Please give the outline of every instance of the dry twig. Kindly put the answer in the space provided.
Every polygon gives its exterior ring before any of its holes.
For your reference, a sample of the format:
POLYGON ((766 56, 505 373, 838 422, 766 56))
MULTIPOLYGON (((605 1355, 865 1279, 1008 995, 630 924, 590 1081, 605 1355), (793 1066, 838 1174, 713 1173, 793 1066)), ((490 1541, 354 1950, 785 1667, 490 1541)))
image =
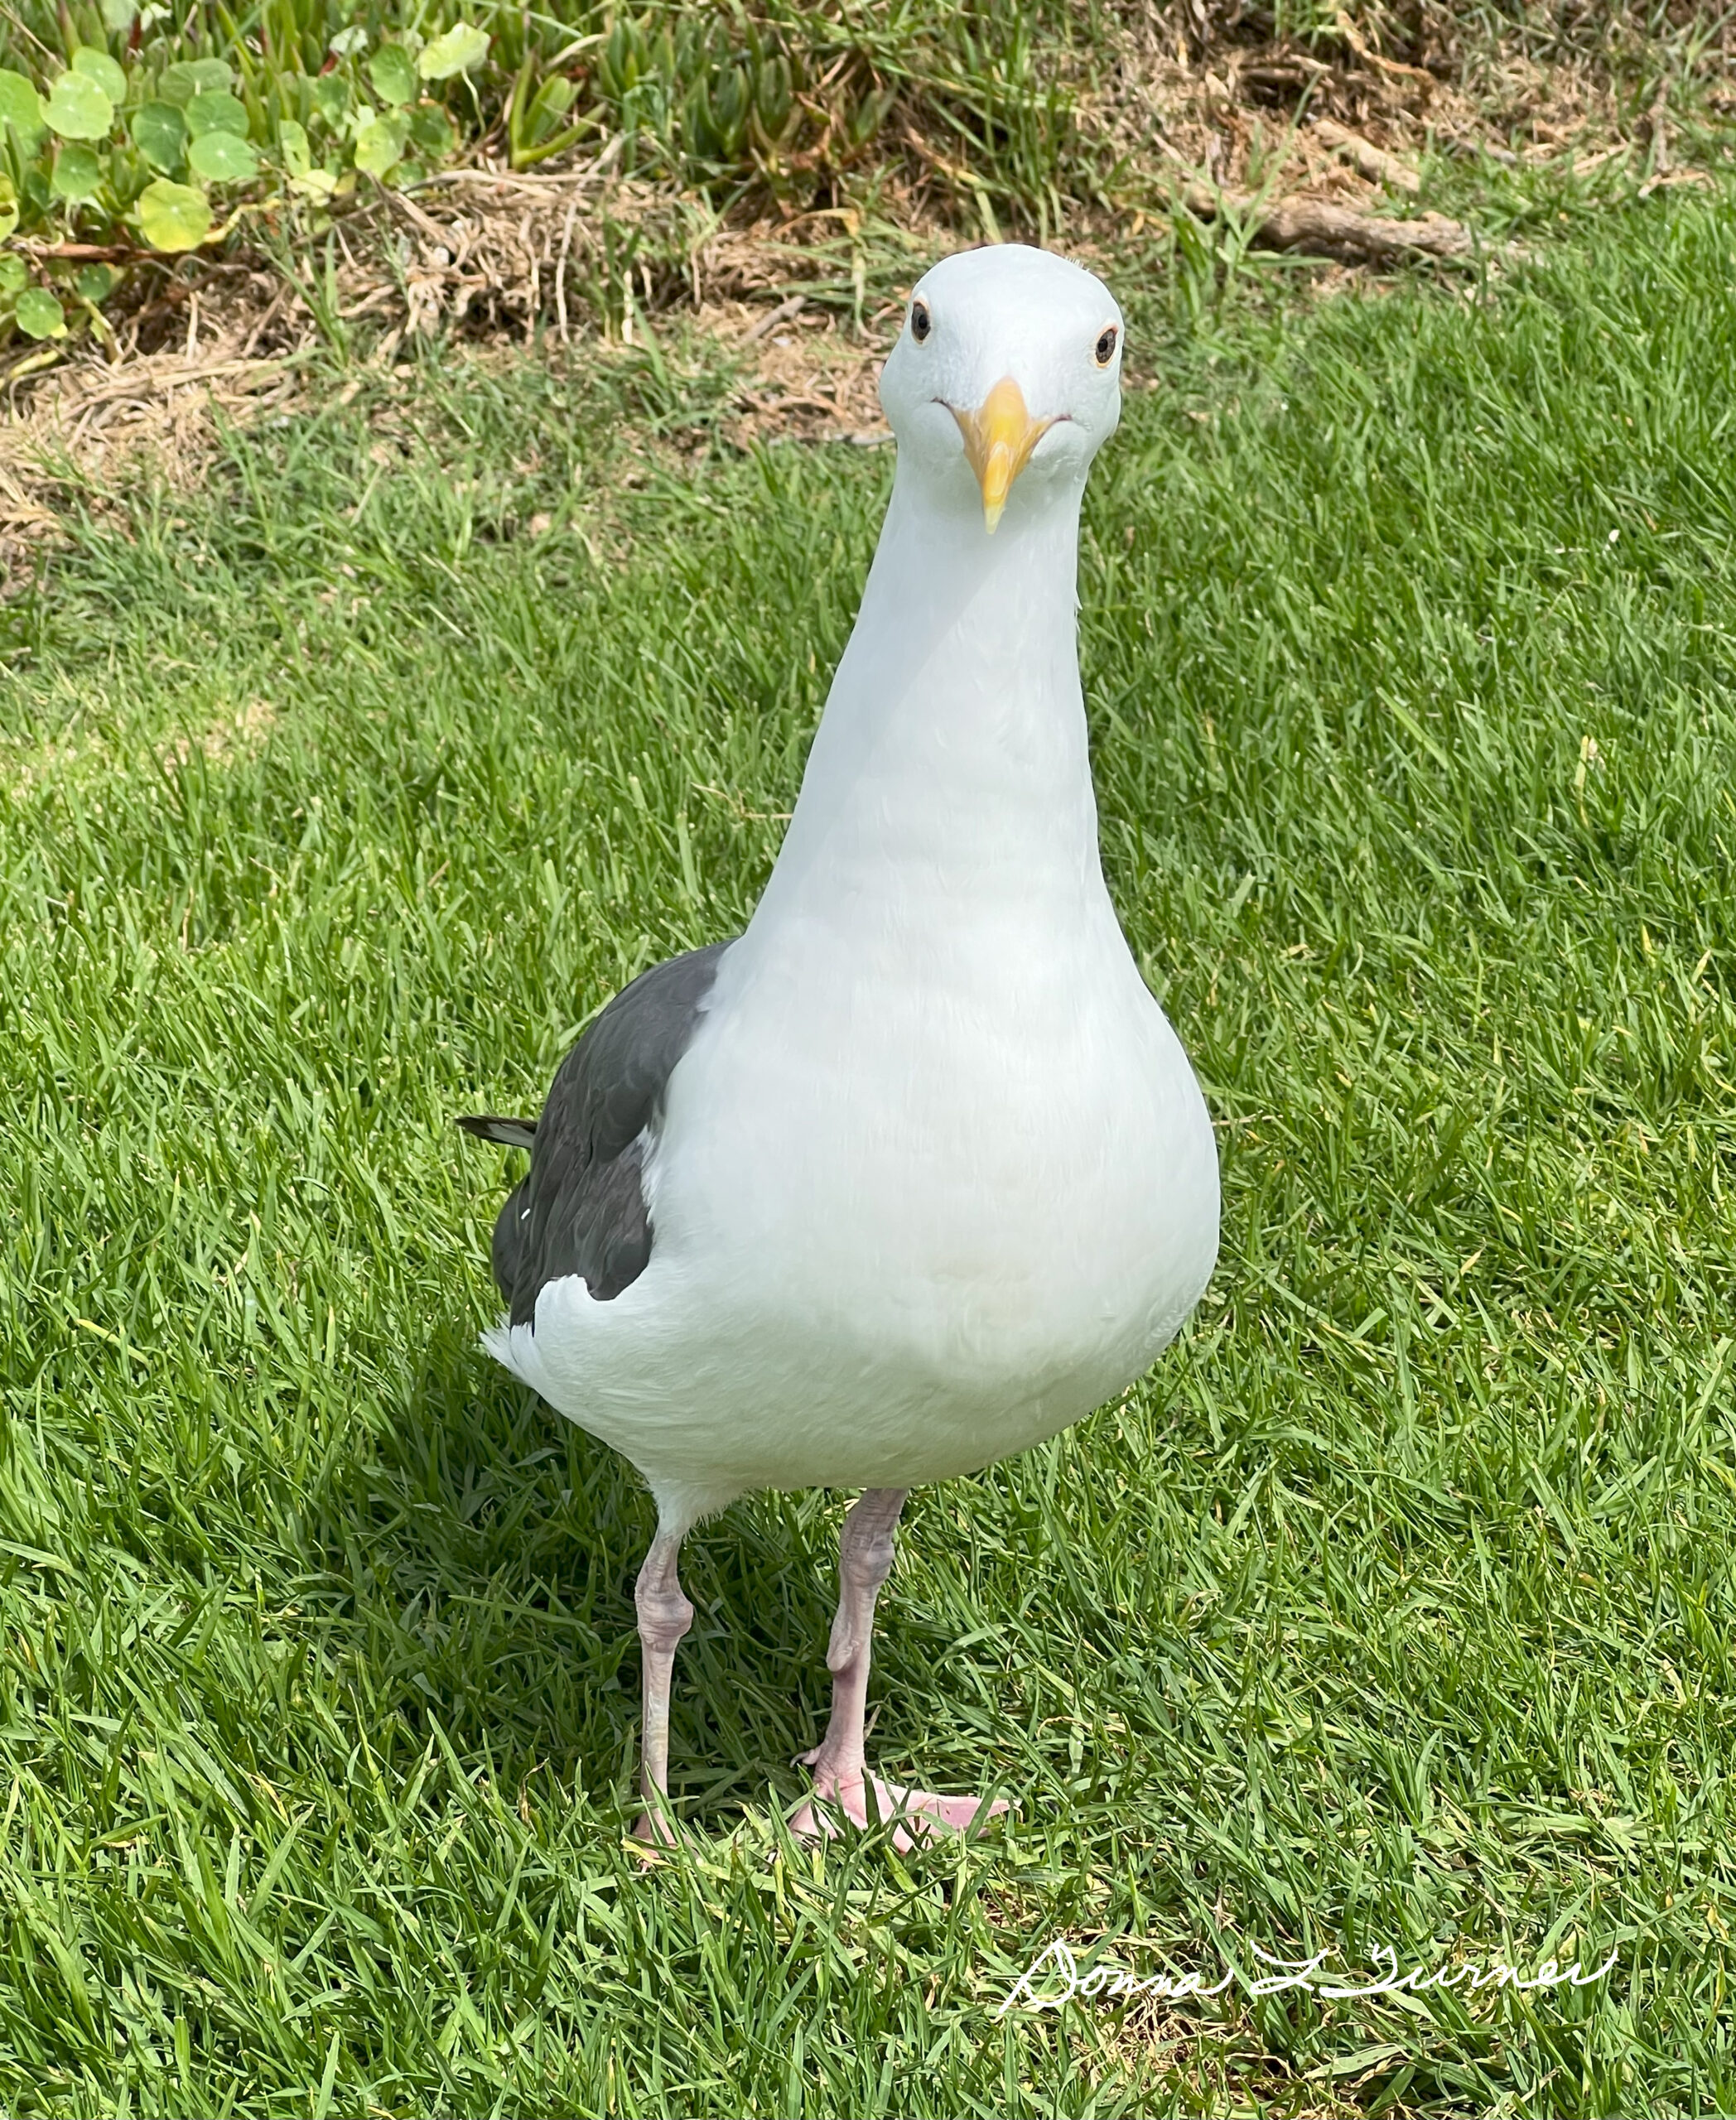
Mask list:
POLYGON ((1212 221, 1227 212, 1253 219, 1253 240, 1262 248, 1300 251, 1358 263, 1390 264, 1417 257, 1454 258, 1467 255, 1473 248, 1473 233, 1461 223, 1433 213, 1408 221, 1367 214, 1324 200, 1294 197, 1270 201, 1216 191, 1200 185, 1189 185, 1184 196, 1188 210, 1203 220, 1212 221))
POLYGON ((1345 157, 1369 181, 1414 195, 1420 190, 1420 177, 1407 164, 1331 118, 1324 116, 1314 118, 1311 129, 1314 137, 1329 147, 1345 157))

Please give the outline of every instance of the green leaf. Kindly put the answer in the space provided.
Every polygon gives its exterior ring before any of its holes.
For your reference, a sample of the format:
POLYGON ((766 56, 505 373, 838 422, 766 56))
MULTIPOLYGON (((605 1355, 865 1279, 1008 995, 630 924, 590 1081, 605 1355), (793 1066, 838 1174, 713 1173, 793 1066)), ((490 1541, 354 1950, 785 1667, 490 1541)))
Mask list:
POLYGON ((75 72, 95 81, 116 107, 124 102, 128 81, 122 68, 106 51, 94 46, 81 46, 75 51, 70 65, 75 72))
POLYGON ((547 118, 550 128, 569 110, 577 94, 576 84, 568 77, 555 75, 545 80, 531 105, 531 116, 533 124, 547 118))
POLYGON ((313 101, 326 124, 335 131, 340 125, 349 106, 350 96, 349 84, 343 76, 335 73, 315 78, 311 84, 313 101))
MULTIPOLYGON (((17 228, 19 215, 17 193, 12 177, 0 171, 0 242, 6 240, 17 228)), ((5 263, 4 257, 0 255, 0 267, 5 263)), ((22 285, 22 266, 20 262, 19 268, 22 285)))
POLYGON ((374 89, 384 103, 398 108, 411 103, 417 94, 417 74, 408 53, 401 44, 383 44, 368 61, 368 75, 374 89))
POLYGON ((522 147, 528 148, 547 143, 560 128, 561 121, 570 109, 577 94, 576 84, 571 79, 556 75, 545 80, 530 104, 522 133, 522 147))
POLYGON ((70 70, 60 75, 52 84, 44 113, 49 128, 61 138, 80 140, 101 139, 108 135, 113 121, 113 103, 101 84, 87 74, 70 70))
POLYGON ((408 122, 394 112, 364 124, 357 133, 353 157, 357 168, 383 178, 401 158, 408 133, 408 122))
POLYGON ((755 112, 767 136, 778 138, 790 118, 793 106, 793 86, 788 60, 780 56, 764 61, 760 69, 755 94, 755 112))
POLYGON ((114 35, 129 31, 137 12, 134 0, 102 0, 101 12, 105 26, 114 35))
POLYGON ((147 161, 161 172, 171 172, 179 165, 186 140, 186 127, 181 113, 172 104, 153 100, 142 105, 133 116, 129 128, 133 139, 147 161))
POLYGON ((195 140, 214 132, 225 132, 245 140, 248 129, 248 114, 243 103, 225 90, 204 90, 194 94, 186 107, 186 120, 189 133, 195 140))
POLYGON ((222 183, 245 181, 258 175, 258 160, 250 142, 229 130, 214 130, 195 137, 187 151, 187 163, 192 174, 207 181, 222 183))
POLYGON ((470 70, 486 58, 489 41, 486 33, 474 25, 459 22, 428 44, 420 54, 417 63, 419 74, 425 80, 441 80, 470 70))
POLYGON ((14 316, 19 329, 27 337, 37 340, 65 336, 65 311, 59 300, 49 291, 37 287, 28 287, 17 296, 14 316))
POLYGON ((95 152, 86 146, 70 144, 62 146, 56 153, 50 186, 54 195, 75 203, 95 198, 100 188, 104 169, 95 152))
POLYGON ((80 296, 99 306, 107 300, 118 282, 118 275, 108 266, 102 264, 89 264, 80 268, 75 275, 74 283, 80 296))
POLYGON ((0 128, 9 124, 22 136, 27 152, 31 152, 45 128, 41 101, 31 81, 14 71, 0 70, 0 128))
POLYGON ((298 121, 286 119, 280 125, 280 144, 286 171, 293 179, 306 176, 311 166, 311 151, 306 132, 298 121))
POLYGON ((231 69, 223 60, 211 59, 177 62, 165 70, 159 84, 159 94, 166 100, 183 108, 199 93, 224 93, 231 88, 234 78, 231 69))
POLYGON ((23 259, 12 253, 0 253, 0 298, 17 294, 27 284, 28 275, 23 259))
POLYGON ((437 161, 450 152, 454 142, 454 129, 445 111, 437 104, 426 102, 417 106, 410 114, 410 137, 425 155, 437 161))
POLYGON ((193 188, 159 178, 146 186, 138 200, 136 210, 139 227, 147 243, 158 251, 176 252, 192 249, 203 241, 212 224, 212 212, 203 193, 193 188))

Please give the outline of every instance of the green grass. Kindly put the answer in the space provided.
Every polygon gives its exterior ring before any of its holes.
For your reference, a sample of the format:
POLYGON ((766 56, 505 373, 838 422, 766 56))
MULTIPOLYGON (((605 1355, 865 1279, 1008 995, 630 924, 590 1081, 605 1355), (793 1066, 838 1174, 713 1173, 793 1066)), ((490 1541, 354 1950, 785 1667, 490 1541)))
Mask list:
POLYGON ((451 1115, 533 1101, 578 1023, 643 962, 738 927, 763 882, 875 536, 890 463, 864 450, 679 454, 646 437, 706 424, 718 378, 667 357, 578 372, 452 362, 229 446, 210 491, 92 516, 0 622, 0 1043, 7 1053, 0 1358, 0 2103, 9 2113, 1711 2113, 1736 2103, 1728 2005, 1736 1445, 1730 1347, 1736 544, 1736 213, 1661 200, 1468 298, 1420 289, 1136 338, 1140 389, 1091 490, 1082 591, 1106 861, 1129 932, 1196 1060, 1222 1131, 1227 1209, 1222 1266, 1185 1341, 1128 1400, 1030 1455, 914 1499, 876 1647, 880 1761, 943 1789, 1001 1780, 1018 1814, 982 1843, 899 1860, 877 1837, 822 1855, 790 1848, 770 1823, 822 1722, 837 1497, 750 1500, 690 1540, 673 1753, 689 1849, 649 1875, 625 1852, 638 1689, 630 1586, 652 1516, 632 1475, 481 1358, 487 1231, 508 1160, 465 1144, 451 1115), (1599 1988, 1329 2007, 1304 1996, 995 2021, 1013 1974, 1051 1937, 1098 1935, 1141 1968, 1274 1951, 1621 1958, 1599 1988))

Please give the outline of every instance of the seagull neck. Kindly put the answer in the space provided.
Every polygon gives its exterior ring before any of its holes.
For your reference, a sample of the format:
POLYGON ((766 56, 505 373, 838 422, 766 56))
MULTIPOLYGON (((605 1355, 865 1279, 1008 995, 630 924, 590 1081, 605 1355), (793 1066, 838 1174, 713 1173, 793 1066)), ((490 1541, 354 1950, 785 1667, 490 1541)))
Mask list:
POLYGON ((1102 879, 1077 648, 1078 492, 1019 493, 996 536, 984 535, 981 520, 943 510, 900 481, 894 494, 854 631, 835 678, 768 899, 788 903, 791 892, 909 890, 918 875, 952 905, 986 893, 1024 899, 1102 879))

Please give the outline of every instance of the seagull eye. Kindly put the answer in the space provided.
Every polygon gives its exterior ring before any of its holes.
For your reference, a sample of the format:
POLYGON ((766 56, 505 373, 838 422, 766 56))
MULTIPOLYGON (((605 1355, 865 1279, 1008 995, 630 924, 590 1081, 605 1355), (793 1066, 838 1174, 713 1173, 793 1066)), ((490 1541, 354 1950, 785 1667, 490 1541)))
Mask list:
POLYGON ((913 303, 910 316, 910 327, 913 338, 919 343, 925 341, 932 330, 932 319, 926 304, 919 300, 913 303))
POLYGON ((1096 341, 1095 359, 1099 367, 1107 367, 1114 356, 1119 336, 1117 327, 1112 326, 1105 329, 1096 341))

